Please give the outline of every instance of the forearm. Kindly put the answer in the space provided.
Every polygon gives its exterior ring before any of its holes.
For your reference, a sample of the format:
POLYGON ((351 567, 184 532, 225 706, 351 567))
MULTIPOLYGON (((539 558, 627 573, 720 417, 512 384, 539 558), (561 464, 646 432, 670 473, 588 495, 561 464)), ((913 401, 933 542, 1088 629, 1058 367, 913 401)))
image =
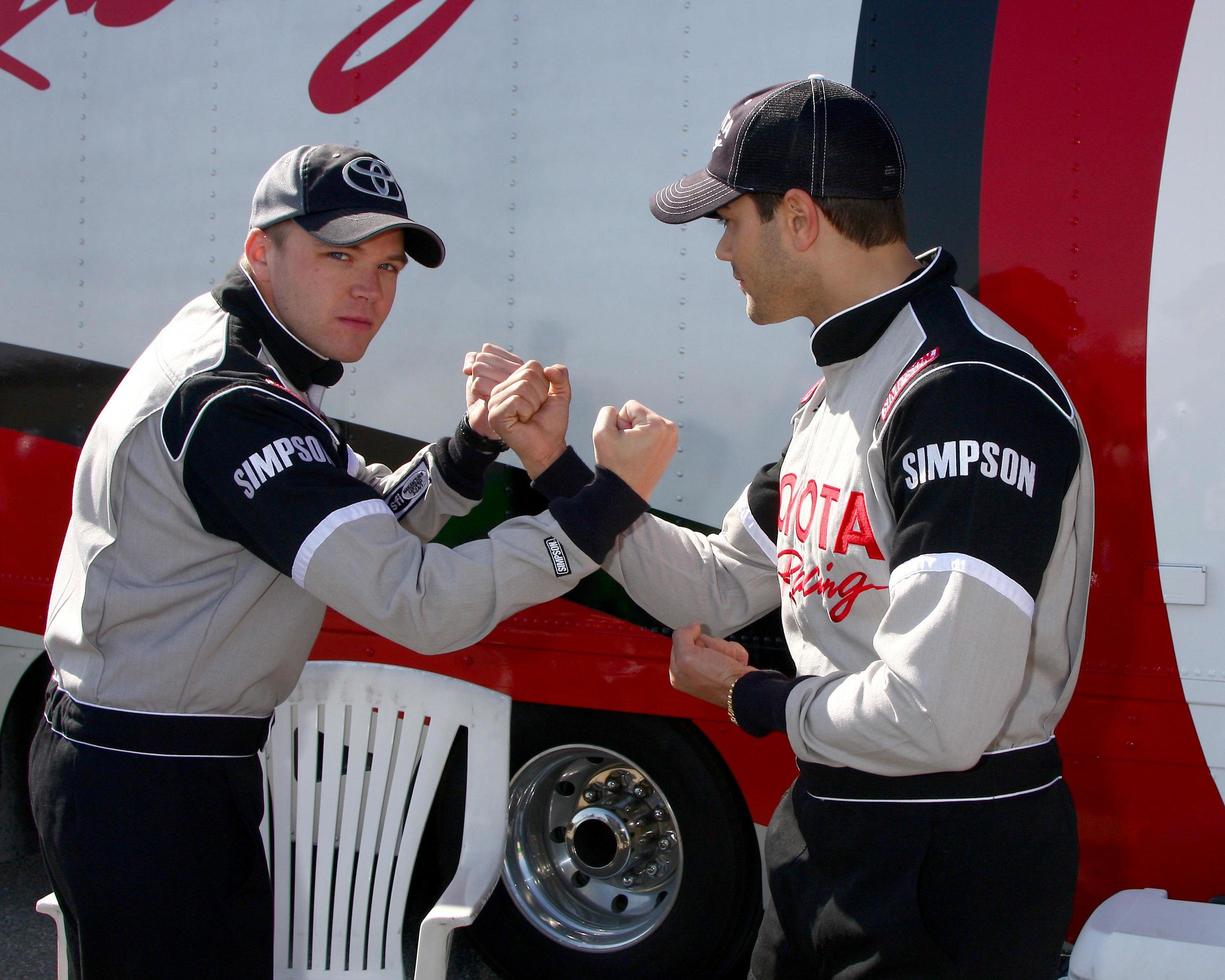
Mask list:
POLYGON ((560 596, 599 565, 599 542, 614 538, 620 526, 640 512, 617 486, 593 485, 573 500, 573 512, 514 518, 493 529, 488 538, 451 549, 425 544, 405 533, 373 502, 336 516, 295 563, 294 580, 341 613, 376 632, 424 653, 446 652, 476 642, 502 620, 524 608, 560 596))
POLYGON ((676 526, 650 514, 640 519, 620 538, 603 566, 640 606, 666 625, 674 627, 699 620, 711 635, 724 636, 755 620, 780 602, 775 569, 740 549, 724 535, 709 535, 676 526))

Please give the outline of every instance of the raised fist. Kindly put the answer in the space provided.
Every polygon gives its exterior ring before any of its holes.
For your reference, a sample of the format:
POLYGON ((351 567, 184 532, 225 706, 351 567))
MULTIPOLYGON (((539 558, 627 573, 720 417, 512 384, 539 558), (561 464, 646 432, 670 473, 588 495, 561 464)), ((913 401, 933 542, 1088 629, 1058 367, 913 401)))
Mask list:
POLYGON ((481 435, 493 439, 496 435, 488 419, 487 401, 494 387, 505 379, 524 363, 521 357, 494 344, 487 343, 477 352, 466 352, 462 371, 467 378, 465 389, 468 419, 470 426, 481 435))
POLYGON ((554 462, 565 450, 571 392, 567 368, 560 363, 545 367, 534 359, 522 364, 492 388, 487 399, 489 421, 493 429, 518 455, 530 477, 534 479, 554 462))
POLYGON ((630 400, 619 409, 608 405, 600 410, 592 433, 596 462, 614 472, 646 501, 651 493, 666 469, 677 446, 678 438, 676 424, 636 401, 630 400))

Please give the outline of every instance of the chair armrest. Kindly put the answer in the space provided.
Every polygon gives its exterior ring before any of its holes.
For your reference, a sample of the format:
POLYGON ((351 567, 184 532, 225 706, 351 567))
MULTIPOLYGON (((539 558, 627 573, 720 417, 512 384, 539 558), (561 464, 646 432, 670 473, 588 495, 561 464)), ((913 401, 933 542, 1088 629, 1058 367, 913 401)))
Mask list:
POLYGON ((66 938, 62 911, 55 893, 50 893, 37 901, 35 907, 38 912, 48 916, 54 920, 57 933, 57 980, 68 980, 69 976, 68 970, 66 938))

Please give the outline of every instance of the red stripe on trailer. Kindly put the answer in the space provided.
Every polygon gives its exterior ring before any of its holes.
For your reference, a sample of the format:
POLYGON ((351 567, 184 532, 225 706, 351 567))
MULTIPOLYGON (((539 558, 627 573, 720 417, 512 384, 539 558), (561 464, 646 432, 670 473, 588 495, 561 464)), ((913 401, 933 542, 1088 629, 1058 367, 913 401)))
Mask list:
POLYGON ((1075 698, 1058 732, 1079 814, 1082 851, 1074 930, 1107 895, 1124 887, 1158 885, 1175 898, 1204 900, 1219 892, 1225 879, 1225 852, 1187 847, 1187 839, 1225 840, 1225 806, 1211 777, 1182 689, 1165 606, 1151 588, 1157 554, 1147 455, 1145 352, 1151 255, 1165 140, 1191 2, 1121 6, 1107 0, 1004 0, 999 7, 985 123, 980 224, 981 297, 1034 341, 1067 384, 1080 411, 1091 443, 1097 488, 1097 538, 1085 657, 1075 698))
POLYGON ((71 510, 71 495, 79 448, 6 428, 0 428, 0 458, 6 461, 0 469, 0 527, 5 535, 0 551, 0 626, 40 635, 44 632, 51 585, 71 510))

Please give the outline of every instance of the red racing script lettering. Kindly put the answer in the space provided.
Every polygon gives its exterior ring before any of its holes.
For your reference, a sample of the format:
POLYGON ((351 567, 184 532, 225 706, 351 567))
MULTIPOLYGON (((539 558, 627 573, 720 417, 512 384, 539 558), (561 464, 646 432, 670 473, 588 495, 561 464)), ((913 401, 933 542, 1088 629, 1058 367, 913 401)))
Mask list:
MULTIPOLYGON (((448 31, 474 0, 444 0, 416 27, 385 51, 357 65, 346 67, 359 48, 374 37, 396 18, 417 4, 421 0, 392 0, 363 22, 329 51, 312 74, 308 84, 308 94, 315 108, 324 113, 336 114, 351 110, 379 92, 411 67, 448 31)), ((3 46, 56 3, 65 2, 69 14, 80 14, 92 11, 98 24, 107 27, 127 27, 149 19, 175 0, 37 0, 23 8, 21 0, 0 0, 0 70, 39 90, 49 89, 51 83, 44 75, 2 50, 3 46)))
MULTIPOLYGON (((63 0, 70 15, 82 14, 93 10, 94 18, 100 26, 115 28, 131 26, 148 20, 175 0, 63 0)), ((60 0, 38 0, 23 8, 21 0, 6 0, 0 3, 0 48, 60 0)), ((0 49, 0 70, 8 73, 36 89, 44 90, 50 87, 50 82, 44 75, 0 49)))
POLYGON ((443 36, 475 0, 445 0, 413 30, 387 50, 359 65, 346 69, 346 64, 360 46, 372 38, 393 19, 417 4, 421 0, 394 0, 365 21, 329 51, 311 76, 308 89, 312 103, 320 112, 336 114, 350 110, 376 94, 410 67, 443 36))
MULTIPOLYGON (((824 577, 820 566, 805 570, 803 558, 798 551, 787 549, 778 553, 778 575, 789 588, 789 596, 793 602, 798 602, 797 595, 809 596, 815 594, 828 598, 838 597, 838 601, 828 607, 827 612, 832 622, 841 622, 851 613, 853 605, 860 595, 870 591, 888 589, 888 585, 877 585, 870 583, 863 572, 856 571, 849 574, 839 583, 832 577, 824 577)), ((832 571, 835 565, 831 562, 825 565, 825 572, 832 571)))

